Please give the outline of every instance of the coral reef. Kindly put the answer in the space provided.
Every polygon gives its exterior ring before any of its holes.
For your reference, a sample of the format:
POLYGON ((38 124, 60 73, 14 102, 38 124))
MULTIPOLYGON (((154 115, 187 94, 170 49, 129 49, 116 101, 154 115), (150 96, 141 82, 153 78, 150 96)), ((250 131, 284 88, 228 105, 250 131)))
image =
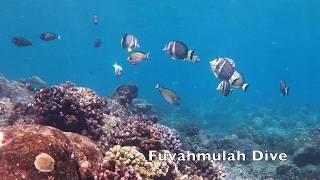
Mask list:
POLYGON ((75 87, 74 84, 69 83, 65 83, 60 85, 49 88, 42 89, 36 94, 34 104, 35 114, 37 119, 36 123, 43 125, 53 126, 64 131, 80 133, 89 137, 93 139, 97 139, 101 136, 102 132, 104 109, 104 103, 103 99, 95 94, 95 92, 89 89, 80 87, 75 87))
MULTIPOLYGON (((177 131, 166 126, 158 124, 158 114, 152 111, 152 105, 142 100, 135 99, 138 95, 138 88, 133 84, 118 87, 111 97, 103 98, 90 89, 76 86, 69 82, 51 87, 45 87, 37 91, 30 87, 24 82, 8 81, 2 77, 0 87, 0 176, 9 179, 17 179, 21 177, 27 179, 136 179, 222 179, 224 175, 222 164, 215 162, 184 162, 180 164, 169 159, 165 161, 157 159, 148 162, 146 158, 150 150, 154 150, 158 153, 185 153, 177 131)), ((194 137, 198 136, 196 132, 194 137)))
POLYGON ((116 100, 117 101, 121 104, 123 105, 127 104, 131 104, 133 99, 137 97, 138 97, 138 87, 136 85, 132 84, 127 84, 129 85, 122 85, 118 87, 112 95, 111 98, 116 100))

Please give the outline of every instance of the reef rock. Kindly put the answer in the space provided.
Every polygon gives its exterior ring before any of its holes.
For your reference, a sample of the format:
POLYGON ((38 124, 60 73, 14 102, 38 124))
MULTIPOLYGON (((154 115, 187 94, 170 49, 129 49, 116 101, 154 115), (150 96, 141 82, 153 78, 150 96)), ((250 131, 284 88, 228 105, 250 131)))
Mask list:
POLYGON ((25 125, 27 126, 19 126, 0 128, 0 177, 7 180, 18 179, 71 179, 69 180, 79 179, 78 171, 77 167, 78 165, 76 160, 72 158, 73 145, 66 135, 61 131, 51 127, 25 125))
POLYGON ((311 165, 319 165, 320 163, 320 147, 318 146, 309 146, 307 147, 301 148, 294 153, 293 161, 297 166, 302 167, 300 166, 311 165))
POLYGON ((138 87, 136 85, 132 84, 127 84, 129 85, 122 85, 118 87, 115 91, 112 96, 112 99, 115 99, 123 105, 127 104, 128 103, 132 103, 132 100, 137 97, 138 97, 138 87))
POLYGON ((10 98, 11 101, 15 103, 17 102, 24 103, 29 103, 33 101, 34 94, 35 92, 28 89, 26 83, 22 81, 8 81, 4 76, 0 74, 0 97, 5 97, 10 98))

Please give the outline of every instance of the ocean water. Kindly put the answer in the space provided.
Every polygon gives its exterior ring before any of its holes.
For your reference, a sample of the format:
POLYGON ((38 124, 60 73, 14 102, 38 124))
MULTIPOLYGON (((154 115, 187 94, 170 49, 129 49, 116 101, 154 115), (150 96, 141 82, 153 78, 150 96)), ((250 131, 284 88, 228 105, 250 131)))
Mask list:
POLYGON ((157 1, 139 0, 133 1, 125 0, 97 1, 69 0, 23 0, 2 0, 0 8, 0 72, 10 79, 19 79, 37 75, 52 85, 58 84, 68 80, 95 90, 100 95, 109 95, 119 84, 134 83, 139 86, 139 97, 146 100, 167 113, 179 113, 190 112, 195 115, 195 123, 205 127, 229 127, 245 119, 247 114, 253 111, 252 107, 268 107, 272 109, 288 111, 288 107, 319 106, 320 72, 319 73, 320 14, 318 9, 320 2, 316 0, 273 0, 265 1, 243 0, 177 0, 173 1, 165 0, 157 1), (215 90, 219 82, 212 73, 208 62, 218 56, 229 57, 235 60, 238 69, 243 74, 250 85, 248 92, 237 91, 228 97, 223 97, 215 90), (201 60, 198 64, 181 61, 173 61, 162 50, 165 44, 171 40, 179 40, 184 42, 191 48, 195 49, 201 60), (131 33, 138 37, 141 46, 138 50, 149 52, 151 59, 133 66, 125 60, 129 54, 119 45, 123 33, 131 33), (156 82, 174 91, 182 98, 181 106, 177 107, 166 104, 155 88, 156 82), (10 42, 12 37, 18 35, 32 40, 33 46, 19 49, 10 42), (47 31, 61 34, 61 40, 46 42, 39 40, 39 34, 47 31), (286 80, 290 88, 290 97, 280 97, 279 82, 282 79, 286 80), (112 66, 116 61, 125 69, 122 77, 115 77, 112 66), (103 42, 100 48, 93 48, 93 41, 99 37, 103 42), (99 16, 99 25, 95 26, 92 22, 92 15, 99 16))

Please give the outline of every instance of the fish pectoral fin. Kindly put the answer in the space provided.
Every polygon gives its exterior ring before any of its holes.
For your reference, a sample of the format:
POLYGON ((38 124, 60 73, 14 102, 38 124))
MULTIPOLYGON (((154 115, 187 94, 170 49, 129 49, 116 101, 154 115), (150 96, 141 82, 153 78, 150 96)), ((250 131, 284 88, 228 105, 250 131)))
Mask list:
POLYGON ((131 52, 133 49, 132 48, 128 48, 128 52, 131 52))

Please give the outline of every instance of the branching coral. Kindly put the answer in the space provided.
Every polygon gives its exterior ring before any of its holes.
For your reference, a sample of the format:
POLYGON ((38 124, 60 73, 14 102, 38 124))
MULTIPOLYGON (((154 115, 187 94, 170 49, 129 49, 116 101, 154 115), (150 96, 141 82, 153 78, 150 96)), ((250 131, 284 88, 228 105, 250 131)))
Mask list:
POLYGON ((103 99, 95 94, 95 92, 89 89, 80 87, 76 87, 70 83, 67 83, 49 88, 41 89, 36 95, 34 105, 37 118, 37 123, 45 125, 53 126, 65 131, 75 132, 80 133, 89 137, 93 139, 98 139, 102 133, 103 117, 103 109, 104 103, 103 99))
POLYGON ((162 147, 159 135, 156 128, 152 126, 154 125, 151 121, 137 120, 136 117, 134 119, 130 119, 124 122, 117 127, 114 128, 107 132, 107 140, 108 144, 110 147, 114 145, 129 146, 135 146, 139 148, 144 154, 148 154, 149 149, 150 150, 160 150, 163 148, 162 147))

